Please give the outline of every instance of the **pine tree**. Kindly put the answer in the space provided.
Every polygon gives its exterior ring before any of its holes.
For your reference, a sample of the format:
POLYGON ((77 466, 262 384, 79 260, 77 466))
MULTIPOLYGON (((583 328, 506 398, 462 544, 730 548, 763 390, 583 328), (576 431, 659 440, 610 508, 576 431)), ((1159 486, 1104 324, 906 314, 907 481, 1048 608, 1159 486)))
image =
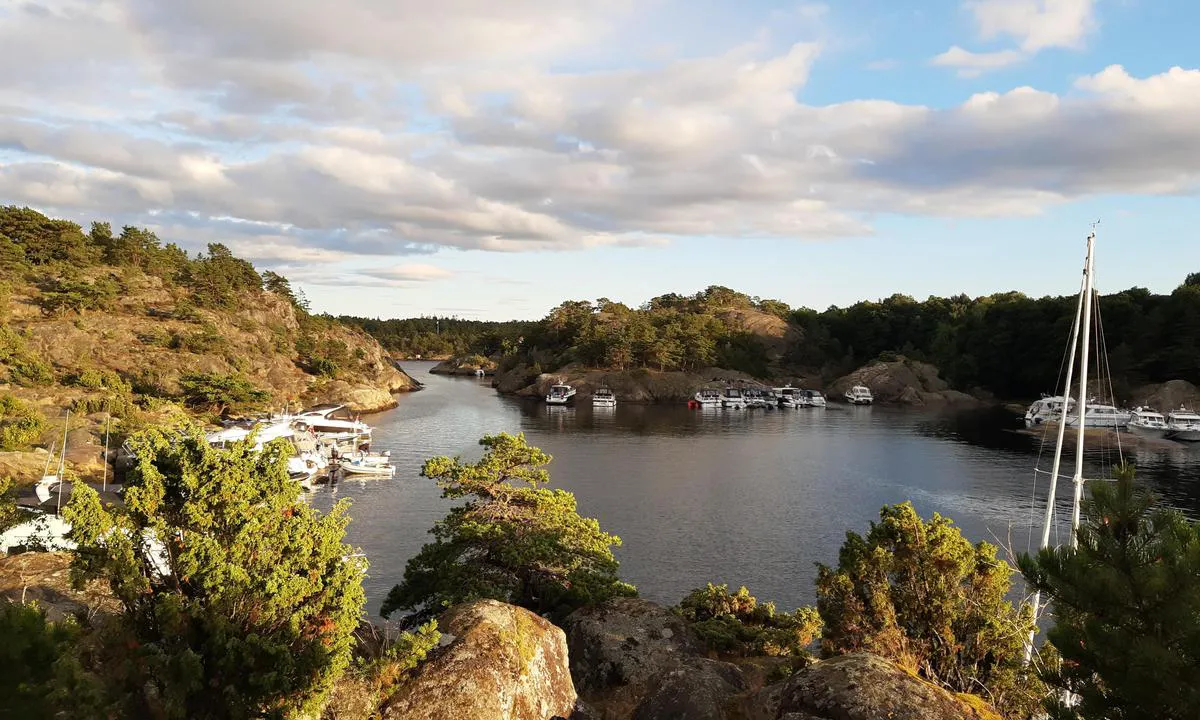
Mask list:
POLYGON ((435 539, 407 564, 403 582, 392 589, 382 608, 385 616, 397 610, 414 610, 418 616, 432 615, 453 604, 486 597, 561 616, 578 606, 636 592, 633 587, 619 580, 611 547, 620 543, 619 537, 603 532, 595 519, 580 517, 572 493, 541 487, 550 481, 545 467, 552 458, 526 442, 523 435, 498 434, 480 439, 487 452, 477 463, 465 463, 458 458, 436 457, 425 462, 421 475, 437 480, 446 499, 470 498, 432 528, 435 539))
POLYGON ((226 449, 212 448, 199 430, 152 430, 141 433, 129 441, 138 462, 125 483, 125 512, 103 508, 95 491, 78 484, 65 514, 78 547, 72 570, 75 581, 105 578, 124 609, 125 649, 111 654, 122 667, 114 670, 129 697, 129 716, 201 719, 267 717, 282 718, 311 714, 350 660, 352 635, 359 623, 364 597, 361 581, 366 566, 343 542, 347 506, 341 503, 325 516, 307 506, 285 471, 290 447, 280 440, 256 452, 250 439, 226 449))
POLYGON ((1023 664, 1023 641, 1034 627, 1030 616, 1015 609, 1006 599, 1013 569, 997 555, 997 548, 985 542, 971 544, 949 519, 936 514, 926 523, 908 502, 880 509, 881 522, 872 524, 865 537, 848 531, 836 569, 820 565, 817 579, 818 609, 825 625, 822 649, 825 655, 864 651, 879 654, 928 679, 956 691, 983 696, 1008 718, 1024 718, 1037 707, 1045 687, 1023 664))
POLYGON ((1047 548, 1034 557, 1022 556, 1019 566, 1032 586, 1042 591, 1051 600, 1055 623, 1047 638, 1061 656, 1058 669, 1047 677, 1048 682, 1076 696, 1069 708, 1060 697, 1052 697, 1047 706, 1053 718, 1099 720, 1193 720, 1200 715, 1200 526, 1185 519, 1179 512, 1159 506, 1153 496, 1136 486, 1132 467, 1118 467, 1116 483, 1092 483, 1090 497, 1082 504, 1077 548, 1047 548))

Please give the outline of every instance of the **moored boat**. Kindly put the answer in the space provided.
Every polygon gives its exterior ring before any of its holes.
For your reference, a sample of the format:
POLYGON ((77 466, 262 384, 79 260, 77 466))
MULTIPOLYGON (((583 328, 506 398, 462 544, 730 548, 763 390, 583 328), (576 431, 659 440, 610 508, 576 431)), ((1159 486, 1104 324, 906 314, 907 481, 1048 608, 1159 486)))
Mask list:
POLYGON ((601 387, 594 392, 592 398, 592 405, 595 407, 615 407, 617 400, 615 395, 608 387, 601 387))
POLYGON ((395 467, 389 464, 382 464, 372 463, 361 460, 342 460, 338 466, 341 471, 346 474, 380 476, 392 477, 395 472, 395 467))
POLYGON ((554 384, 545 397, 545 402, 549 405, 566 405, 572 403, 577 391, 572 386, 564 384, 554 384))
POLYGON ((825 408, 827 405, 827 401, 825 397, 820 391, 814 390, 802 390, 804 403, 802 406, 825 408))
POLYGON ((721 396, 721 404, 723 408, 738 409, 743 409, 747 407, 746 397, 740 388, 732 387, 726 387, 721 396))
POLYGON ((1168 431, 1167 423, 1163 415, 1149 408, 1137 407, 1130 415, 1127 426, 1129 431, 1139 436, 1151 438, 1164 438, 1168 431))
POLYGON ((722 403, 722 396, 720 391, 712 388, 704 388, 695 393, 692 402, 696 403, 699 407, 720 407, 722 403))
POLYGON ((1181 406, 1178 410, 1170 412, 1167 417, 1167 426, 1166 439, 1184 442, 1200 442, 1200 415, 1181 406))
POLYGON ((796 408, 804 406, 805 400, 803 393, 800 389, 789 386, 774 389, 778 400, 778 405, 783 408, 796 408))
POLYGON ((869 388, 863 385, 856 385, 845 392, 844 397, 848 403, 856 405, 869 405, 873 403, 873 396, 869 388))
MULTIPOLYGON (((1035 401, 1027 410, 1024 419, 1026 427, 1033 427, 1047 423, 1055 423, 1063 414, 1064 402, 1066 406, 1066 426, 1071 427, 1078 426, 1078 414, 1075 410, 1077 402, 1072 398, 1064 398, 1064 396, 1048 396, 1035 401)), ((1085 412, 1088 428, 1101 428, 1122 429, 1128 425, 1131 415, 1130 411, 1120 409, 1112 405, 1093 400, 1086 403, 1085 412)))

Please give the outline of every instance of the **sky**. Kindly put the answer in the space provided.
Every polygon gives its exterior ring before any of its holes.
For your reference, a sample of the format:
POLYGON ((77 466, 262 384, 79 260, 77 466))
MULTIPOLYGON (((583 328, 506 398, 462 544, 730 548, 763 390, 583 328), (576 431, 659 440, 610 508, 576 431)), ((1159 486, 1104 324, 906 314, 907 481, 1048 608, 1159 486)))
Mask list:
POLYGON ((144 226, 194 252, 216 241, 302 287, 316 310, 376 317, 447 315, 476 319, 537 319, 563 300, 607 298, 635 305, 666 292, 692 293, 714 284, 817 309, 901 293, 917 296, 1021 291, 1034 296, 1076 293, 1087 233, 1097 220, 1097 286, 1106 291, 1138 286, 1167 293, 1200 266, 1200 84, 1200 3, 1183 0, 853 0, 832 3, 708 0, 0 0, 0 204, 28 205, 58 217, 144 226))

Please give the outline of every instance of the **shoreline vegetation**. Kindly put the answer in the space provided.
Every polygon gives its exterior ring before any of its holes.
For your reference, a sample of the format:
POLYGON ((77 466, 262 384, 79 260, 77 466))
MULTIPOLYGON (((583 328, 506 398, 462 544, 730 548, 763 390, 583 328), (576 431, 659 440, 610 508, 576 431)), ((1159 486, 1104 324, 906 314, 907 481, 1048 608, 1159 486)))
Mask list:
POLYGON ((27 208, 0 206, 0 472, 29 483, 41 476, 46 448, 63 437, 63 416, 69 408, 68 469, 81 477, 100 479, 105 429, 111 429, 110 451, 140 429, 157 426, 184 415, 204 420, 334 401, 365 413, 395 407, 394 393, 419 389, 419 384, 396 366, 376 340, 360 329, 311 312, 303 293, 273 271, 260 272, 221 244, 209 244, 205 253, 191 254, 143 229, 95 222, 86 230, 73 222, 53 219, 27 208))
MULTIPOLYGON (((980 401, 990 403, 1032 399, 1054 391, 1052 380, 1060 373, 1062 340, 1068 336, 1076 300, 1075 296, 1033 298, 1014 292, 971 298, 964 295, 920 301, 901 295, 818 311, 713 286, 689 296, 670 294, 656 297, 635 308, 606 299, 563 302, 540 321, 486 322, 447 318, 392 320, 341 318, 374 335, 388 351, 406 356, 451 353, 445 362, 462 366, 478 355, 496 365, 495 387, 502 393, 535 394, 553 379, 591 383, 600 372, 610 373, 613 384, 675 373, 692 375, 694 385, 730 378, 821 389, 833 398, 856 381, 868 385, 882 402, 916 405, 980 401)), ((1162 409, 1200 402, 1200 289, 1200 273, 1192 273, 1171 294, 1157 295, 1139 287, 1100 297, 1115 401, 1129 406, 1152 405, 1162 409)), ((620 401, 677 401, 685 395, 675 379, 660 387, 638 387, 620 401)))
MULTIPOLYGON (((384 615, 407 613, 385 625, 366 622, 362 583, 368 560, 343 542, 350 517, 346 500, 324 514, 307 506, 285 472, 286 445, 277 440, 256 451, 247 441, 213 449, 193 425, 135 435, 138 457, 123 507, 105 507, 87 485, 77 485, 66 507, 75 551, 49 554, 36 548, 0 560, 0 631, 9 641, 1 652, 0 710, 17 717, 120 717, 209 718, 263 717, 349 720, 470 717, 491 720, 709 718, 723 720, 923 718, 929 720, 1030 720, 1045 711, 1065 720, 1107 720, 1114 717, 1190 718, 1200 704, 1200 670, 1188 652, 1200 635, 1200 528, 1137 487, 1130 467, 1117 468, 1117 482, 1096 484, 1083 506, 1078 545, 1008 559, 988 542, 970 542, 948 517, 921 518, 909 503, 885 506, 864 533, 849 531, 834 563, 818 568, 815 607, 779 609, 743 588, 703 583, 670 608, 645 601, 621 577, 612 549, 622 542, 578 511, 573 494, 553 487, 547 455, 518 435, 487 436, 479 461, 430 457, 420 474, 438 485, 450 508, 386 599, 384 615), (1055 619, 1028 665, 1023 660, 1025 638, 1037 627, 1027 605, 1008 600, 1013 584, 1025 581, 1056 605, 1055 619), (1063 692, 1075 693, 1078 703, 1062 705, 1063 692)), ((12 515, 0 492, 0 523, 12 515)))

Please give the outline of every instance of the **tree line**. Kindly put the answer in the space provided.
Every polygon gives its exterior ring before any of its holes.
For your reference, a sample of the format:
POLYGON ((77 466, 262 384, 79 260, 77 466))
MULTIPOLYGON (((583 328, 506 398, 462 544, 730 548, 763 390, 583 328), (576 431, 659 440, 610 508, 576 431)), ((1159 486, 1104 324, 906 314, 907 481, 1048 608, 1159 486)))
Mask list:
MULTIPOLYGON (((443 320, 441 339, 433 330, 435 319, 372 321, 348 318, 391 348, 432 349, 451 354, 477 353, 552 370, 571 362, 601 368, 693 371, 712 366, 742 371, 761 378, 798 375, 831 381, 871 361, 900 357, 934 364, 952 385, 962 390, 983 389, 1001 397, 1023 398, 1054 391, 1076 308, 1076 296, 1030 297, 1014 291, 973 298, 963 295, 919 301, 904 294, 827 309, 793 308, 780 301, 753 297, 716 285, 693 295, 663 294, 635 308, 608 299, 564 301, 540 321, 497 323, 443 320), (789 329, 782 349, 746 329, 743 313, 752 311, 786 320, 789 329)), ((1097 329, 1107 349, 1107 363, 1119 398, 1141 385, 1180 379, 1200 385, 1200 273, 1192 273, 1171 294, 1155 294, 1141 287, 1100 296, 1097 329)))

